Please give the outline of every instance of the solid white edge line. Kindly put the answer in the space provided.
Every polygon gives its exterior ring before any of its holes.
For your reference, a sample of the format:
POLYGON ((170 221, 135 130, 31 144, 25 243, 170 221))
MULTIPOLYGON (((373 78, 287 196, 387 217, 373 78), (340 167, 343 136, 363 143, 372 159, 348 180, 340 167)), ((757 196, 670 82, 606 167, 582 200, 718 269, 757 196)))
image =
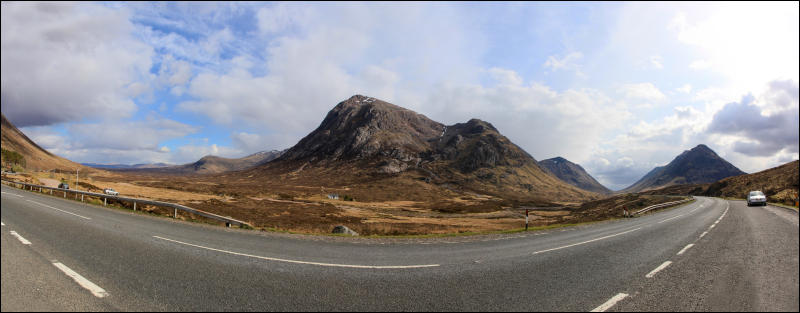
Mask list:
POLYGON ((13 193, 6 192, 2 192, 3 194, 7 194, 19 197, 24 197, 24 196, 13 193))
POLYGON ((592 310, 591 312, 603 312, 614 306, 614 305, 628 296, 628 294, 623 293, 619 293, 601 305, 592 310))
POLYGON ((644 276, 647 278, 652 278, 655 274, 669 266, 672 262, 671 261, 667 261, 663 263, 658 267, 649 273, 644 276))
POLYGON ((623 232, 598 238, 577 243, 550 249, 542 250, 531 253, 533 254, 537 254, 552 251, 566 248, 579 245, 588 243, 613 237, 641 229, 641 227, 636 227, 638 228, 633 229, 623 232))
POLYGON ((693 244, 688 244, 688 245, 678 252, 677 255, 681 255, 686 251, 695 245, 693 244))
POLYGON ((188 243, 157 236, 152 236, 155 238, 185 245, 229 254, 249 257, 273 261, 299 264, 335 267, 355 268, 374 269, 404 269, 419 268, 436 267, 441 266, 438 264, 415 265, 397 266, 378 266, 360 265, 340 264, 313 262, 301 261, 284 259, 260 256, 241 253, 218 249, 188 243))
POLYGON ((110 295, 102 288, 93 283, 63 264, 58 262, 54 262, 53 265, 70 277, 75 281, 82 287, 90 291, 95 297, 102 298, 110 295))
POLYGON ((91 218, 83 216, 70 212, 63 210, 44 204, 31 200, 25 200, 54 210, 60 211, 64 213, 70 214, 87 220, 91 220, 91 218))
POLYGON ((14 231, 10 231, 10 234, 18 239, 22 244, 27 245, 31 245, 31 242, 27 240, 20 235, 16 232, 14 231))

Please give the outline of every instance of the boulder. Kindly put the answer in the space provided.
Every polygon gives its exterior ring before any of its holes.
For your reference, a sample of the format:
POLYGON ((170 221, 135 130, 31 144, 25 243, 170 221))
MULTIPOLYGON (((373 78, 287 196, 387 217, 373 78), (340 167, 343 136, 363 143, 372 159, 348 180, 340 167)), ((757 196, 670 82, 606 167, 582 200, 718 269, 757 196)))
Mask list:
POLYGON ((335 226, 332 232, 332 233, 337 234, 347 234, 353 236, 358 236, 360 235, 356 232, 352 230, 347 227, 342 225, 337 225, 339 226, 335 226))

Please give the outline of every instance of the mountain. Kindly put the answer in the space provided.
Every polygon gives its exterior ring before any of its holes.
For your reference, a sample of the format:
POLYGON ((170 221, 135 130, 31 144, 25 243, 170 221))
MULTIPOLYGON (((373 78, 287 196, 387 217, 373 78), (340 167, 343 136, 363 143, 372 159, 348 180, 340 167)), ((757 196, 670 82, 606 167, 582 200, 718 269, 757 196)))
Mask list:
POLYGON ((620 191, 622 193, 630 193, 662 188, 674 185, 689 184, 701 184, 713 182, 720 180, 724 178, 746 174, 719 156, 706 145, 701 144, 689 150, 685 151, 665 166, 655 168, 641 179, 632 185, 620 191))
POLYGON ((95 168, 108 169, 136 169, 157 168, 161 168, 165 167, 176 166, 174 164, 162 163, 157 163, 135 164, 131 165, 125 164, 110 164, 88 163, 80 163, 83 165, 95 168))
POLYGON ((2 120, 0 133, 2 138, 0 144, 4 150, 12 151, 18 153, 24 158, 25 168, 31 170, 47 170, 54 169, 74 171, 76 168, 81 169, 86 169, 87 167, 55 155, 39 146, 18 129, 2 114, 2 120))
POLYGON ((262 151, 240 158, 227 158, 210 155, 205 156, 195 162, 181 165, 158 166, 151 164, 146 164, 142 166, 131 166, 127 168, 117 168, 118 171, 143 173, 152 173, 182 175, 201 174, 215 174, 248 169, 269 162, 280 156, 284 151, 273 150, 271 151, 262 151))
POLYGON ((580 188, 586 190, 602 194, 609 194, 613 192, 601 184, 590 175, 579 165, 561 157, 553 158, 539 161, 539 165, 563 181, 580 188))
POLYGON ((690 195, 719 197, 744 198, 750 191, 759 190, 764 192, 770 202, 781 202, 791 204, 797 199, 800 179, 800 161, 795 160, 779 166, 756 173, 730 177, 711 183, 701 184, 675 185, 645 192, 649 194, 690 195))
POLYGON ((423 115, 384 101, 360 95, 356 95, 336 105, 328 114, 319 126, 276 160, 242 173, 248 177, 255 175, 293 180, 306 185, 322 185, 359 186, 360 198, 378 201, 395 199, 404 195, 416 199, 429 199, 443 196, 454 197, 462 193, 489 195, 518 200, 547 199, 551 201, 576 201, 600 196, 565 183, 541 168, 535 159, 504 136, 490 123, 476 119, 448 126, 430 119, 423 115))

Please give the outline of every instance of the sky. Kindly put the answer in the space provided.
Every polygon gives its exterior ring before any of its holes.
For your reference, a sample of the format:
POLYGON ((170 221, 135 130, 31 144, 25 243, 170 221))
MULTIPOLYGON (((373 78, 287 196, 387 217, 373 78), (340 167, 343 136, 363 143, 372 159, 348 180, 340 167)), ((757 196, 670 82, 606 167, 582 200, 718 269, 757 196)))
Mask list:
POLYGON ((179 164, 193 162, 205 155, 240 157, 260 151, 289 148, 318 126, 330 108, 355 94, 371 96, 408 108, 448 125, 479 118, 491 123, 503 134, 538 160, 560 156, 581 165, 604 185, 615 190, 628 187, 654 167, 664 165, 682 152, 703 143, 746 173, 757 172, 798 159, 798 37, 798 2, 766 3, 576 3, 572 2, 500 3, 235 3, 146 2, 64 3, 2 2, 2 113, 34 141, 50 151, 77 162, 129 164, 161 162, 179 164))

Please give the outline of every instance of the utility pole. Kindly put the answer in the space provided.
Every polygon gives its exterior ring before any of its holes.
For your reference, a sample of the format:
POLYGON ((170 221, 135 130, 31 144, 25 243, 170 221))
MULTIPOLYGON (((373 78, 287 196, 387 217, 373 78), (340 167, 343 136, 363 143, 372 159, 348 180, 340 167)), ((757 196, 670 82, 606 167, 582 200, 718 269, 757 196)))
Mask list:
POLYGON ((79 168, 76 168, 76 178, 75 189, 78 190, 78 186, 79 172, 79 168))

